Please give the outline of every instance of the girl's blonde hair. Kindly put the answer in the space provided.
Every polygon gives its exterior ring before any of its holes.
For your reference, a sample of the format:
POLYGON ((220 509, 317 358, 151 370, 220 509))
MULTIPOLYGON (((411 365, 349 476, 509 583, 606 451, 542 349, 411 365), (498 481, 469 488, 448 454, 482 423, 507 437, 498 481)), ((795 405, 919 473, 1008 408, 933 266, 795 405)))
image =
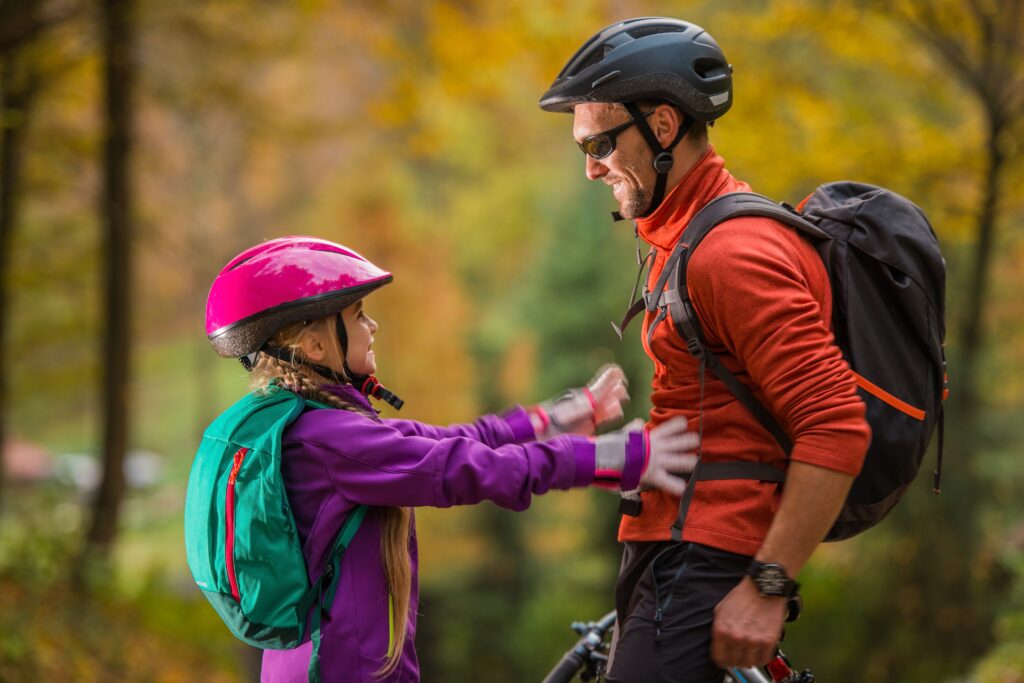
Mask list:
MULTIPOLYGON (((408 625, 408 614, 411 595, 411 561, 409 551, 411 519, 411 509, 406 507, 378 507, 373 509, 381 525, 381 557, 389 591, 389 621, 392 625, 387 656, 377 675, 382 676, 392 672, 400 661, 408 625)), ((323 388, 329 381, 299 362, 290 362, 260 353, 251 374, 250 385, 254 391, 267 391, 272 383, 294 392, 305 398, 327 404, 333 407, 363 413, 377 421, 377 415, 323 388)), ((334 329, 334 315, 323 319, 293 324, 284 328, 274 335, 269 343, 276 348, 291 354, 291 358, 301 358, 300 343, 306 335, 319 333, 339 366, 344 356, 334 329)))

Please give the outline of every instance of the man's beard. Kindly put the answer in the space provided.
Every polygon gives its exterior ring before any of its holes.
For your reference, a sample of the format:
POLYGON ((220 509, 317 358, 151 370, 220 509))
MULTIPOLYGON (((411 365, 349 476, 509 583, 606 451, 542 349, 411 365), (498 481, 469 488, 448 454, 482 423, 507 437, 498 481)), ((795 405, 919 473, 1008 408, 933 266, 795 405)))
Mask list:
MULTIPOLYGON (((643 216, 649 208, 652 195, 651 190, 641 185, 628 185, 626 197, 620 204, 620 213, 625 220, 634 220, 643 216)), ((650 161, 645 156, 637 160, 623 164, 630 171, 633 178, 639 179, 642 175, 637 167, 646 164, 650 165, 650 161)))
POLYGON ((620 213, 624 219, 633 220, 643 216, 649 206, 651 197, 650 193, 641 188, 630 188, 625 200, 621 203, 620 213))

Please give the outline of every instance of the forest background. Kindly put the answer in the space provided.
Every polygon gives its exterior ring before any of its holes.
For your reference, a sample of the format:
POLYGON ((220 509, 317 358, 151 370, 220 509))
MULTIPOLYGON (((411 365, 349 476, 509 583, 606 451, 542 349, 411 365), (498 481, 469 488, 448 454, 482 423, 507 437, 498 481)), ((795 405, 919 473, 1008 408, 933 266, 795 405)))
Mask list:
MULTIPOLYGON (((402 415, 443 424, 582 384, 602 362, 619 361, 633 382, 630 416, 646 416, 650 368, 634 331, 621 343, 608 323, 622 314, 636 271, 633 231, 610 222, 608 189, 586 181, 567 117, 540 112, 536 100, 581 41, 611 21, 639 15, 679 16, 708 28, 735 67, 735 107, 712 129, 712 142, 733 173, 772 197, 796 202, 822 181, 849 178, 887 186, 917 201, 933 221, 948 263, 947 347, 952 394, 946 410, 943 494, 931 494, 932 453, 902 506, 883 526, 855 540, 822 547, 801 576, 807 615, 787 629, 787 652, 822 681, 1024 681, 1024 301, 1019 290, 1024 274, 1024 4, 1019 0, 728 0, 302 1, 4 0, 0 3, 0 412, 0 681, 250 681, 256 678, 258 655, 233 640, 192 583, 183 559, 183 489, 200 430, 245 389, 242 367, 217 358, 202 335, 205 293, 218 268, 245 246, 284 234, 312 234, 351 245, 396 274, 395 284, 373 296, 382 378, 408 401, 402 415)), ((537 681, 574 639, 567 624, 608 611, 618 562, 616 499, 594 491, 549 495, 520 515, 491 507, 418 511, 422 588, 418 642, 424 681, 537 681)))

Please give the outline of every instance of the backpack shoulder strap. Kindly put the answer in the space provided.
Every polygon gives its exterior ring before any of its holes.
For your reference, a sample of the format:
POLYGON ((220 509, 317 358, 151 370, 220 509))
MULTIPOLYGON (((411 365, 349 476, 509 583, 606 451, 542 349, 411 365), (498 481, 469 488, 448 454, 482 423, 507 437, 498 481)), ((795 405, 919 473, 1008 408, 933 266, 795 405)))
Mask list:
POLYGON ((324 570, 319 578, 311 587, 297 607, 297 614, 301 623, 305 624, 306 615, 313 609, 310 619, 310 629, 312 648, 307 674, 310 683, 320 683, 319 656, 321 641, 321 627, 323 614, 329 611, 335 596, 340 576, 340 565, 349 544, 362 523, 367 511, 367 506, 360 504, 351 511, 344 521, 327 560, 324 570))
POLYGON ((695 249, 713 228, 724 221, 741 216, 760 216, 778 220, 816 239, 829 239, 827 235, 811 223, 793 212, 762 195, 745 192, 737 192, 720 196, 704 207, 688 224, 680 239, 681 249, 677 247, 666 266, 668 290, 663 293, 663 303, 678 333, 684 340, 690 353, 699 359, 714 373, 769 432, 787 454, 792 450, 792 442, 772 415, 718 358, 707 349, 701 325, 688 294, 686 277, 687 265, 695 249))
POLYGON ((715 226, 727 220, 743 216, 758 216, 776 220, 794 228, 812 239, 827 240, 831 239, 828 234, 787 205, 780 204, 763 195, 750 192, 733 192, 718 197, 710 202, 697 213, 687 226, 680 240, 688 245, 688 251, 691 255, 697 245, 715 226))
MULTIPOLYGON (((813 239, 829 239, 828 235, 792 211, 763 196, 752 193, 731 193, 717 198, 703 208, 688 224, 664 269, 668 276, 659 279, 659 287, 653 294, 659 297, 660 319, 666 317, 666 310, 677 332, 684 340, 690 353, 700 360, 700 372, 702 380, 706 367, 714 373, 772 436, 788 456, 792 449, 792 442, 772 414, 736 376, 707 348, 701 325, 689 296, 686 279, 688 261, 699 244, 715 226, 729 219, 742 216, 759 216, 775 219, 800 231, 813 239)), ((716 479, 750 479, 780 483, 784 481, 785 474, 763 463, 744 462, 728 463, 708 463, 698 462, 690 478, 690 483, 680 502, 679 512, 670 532, 673 540, 681 540, 683 527, 696 481, 716 479)))

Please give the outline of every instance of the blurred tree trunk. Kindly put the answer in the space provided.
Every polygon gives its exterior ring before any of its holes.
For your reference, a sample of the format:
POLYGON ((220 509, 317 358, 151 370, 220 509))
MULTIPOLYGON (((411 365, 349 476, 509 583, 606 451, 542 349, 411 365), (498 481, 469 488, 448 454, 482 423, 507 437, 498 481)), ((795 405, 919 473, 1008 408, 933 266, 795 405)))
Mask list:
MULTIPOLYGON (((2 120, 2 140, 0 144, 0 215, 0 356, 6 357, 9 294, 8 277, 21 172, 22 142, 24 129, 23 107, 18 86, 14 82, 19 60, 17 54, 10 52, 3 55, 0 65, 0 116, 2 120)), ((0 514, 4 507, 6 482, 5 469, 5 458, 7 411, 8 365, 3 363, 0 367, 0 514)))
MULTIPOLYGON (((9 279, 14 232, 19 216, 22 182, 24 143, 31 106, 38 88, 39 79, 26 53, 36 31, 40 0, 22 2, 16 13, 7 6, 0 14, 0 79, 0 178, 0 357, 8 358, 7 340, 11 297, 9 279)), ((7 441, 7 400, 9 389, 9 364, 0 364, 0 515, 5 507, 6 480, 4 464, 4 448, 7 441)))
POLYGON ((951 7, 947 0, 916 0, 909 3, 894 3, 881 5, 946 67, 951 78, 959 82, 975 99, 984 114, 986 126, 984 149, 986 164, 982 185, 982 199, 976 219, 976 245, 969 276, 957 354, 957 381, 952 396, 968 427, 974 425, 978 407, 977 369, 979 357, 986 344, 985 324, 1000 203, 1005 173, 1012 151, 1008 134, 1018 126, 1024 116, 1024 6, 1024 0, 1000 0, 996 2, 973 0, 951 7))
POLYGON ((100 212, 104 229, 106 262, 104 288, 103 375, 102 398, 103 430, 103 475, 94 505, 92 521, 86 539, 88 549, 105 555, 116 538, 120 506, 126 489, 124 469, 130 422, 130 377, 132 338, 131 321, 132 290, 131 273, 132 213, 131 153, 133 140, 132 99, 135 76, 134 53, 134 3, 130 0, 103 0, 100 15, 100 32, 103 48, 104 113, 103 184, 100 212))
POLYGON ((953 464, 943 481, 943 497, 938 501, 910 497, 892 517, 893 545, 907 561, 896 561, 880 576, 847 588, 856 593, 870 588, 886 598, 860 616, 879 643, 903 642, 901 647, 881 648, 873 657, 861 680, 922 680, 960 675, 993 644, 993 622, 1008 593, 1007 577, 984 532, 983 513, 988 501, 978 492, 984 484, 977 463, 991 437, 983 432, 980 418, 986 408, 978 368, 988 345, 986 325, 1002 198, 1006 174, 1018 153, 1008 135, 1024 122, 1024 38, 1020 29, 1024 15, 1024 0, 968 0, 962 3, 951 0, 869 0, 869 4, 905 30, 910 37, 932 53, 950 81, 958 83, 967 94, 965 106, 979 109, 984 119, 984 138, 977 154, 984 159, 982 176, 977 179, 979 201, 974 220, 974 243, 959 310, 947 323, 957 331, 950 349, 951 399, 947 409, 946 461, 953 464), (919 655, 937 643, 944 645, 923 661, 919 655), (907 624, 916 625, 910 635, 907 624))
POLYGON ((53 25, 68 18, 78 10, 78 3, 73 1, 19 0, 0 1, 0 52, 5 54, 31 42, 53 25))

